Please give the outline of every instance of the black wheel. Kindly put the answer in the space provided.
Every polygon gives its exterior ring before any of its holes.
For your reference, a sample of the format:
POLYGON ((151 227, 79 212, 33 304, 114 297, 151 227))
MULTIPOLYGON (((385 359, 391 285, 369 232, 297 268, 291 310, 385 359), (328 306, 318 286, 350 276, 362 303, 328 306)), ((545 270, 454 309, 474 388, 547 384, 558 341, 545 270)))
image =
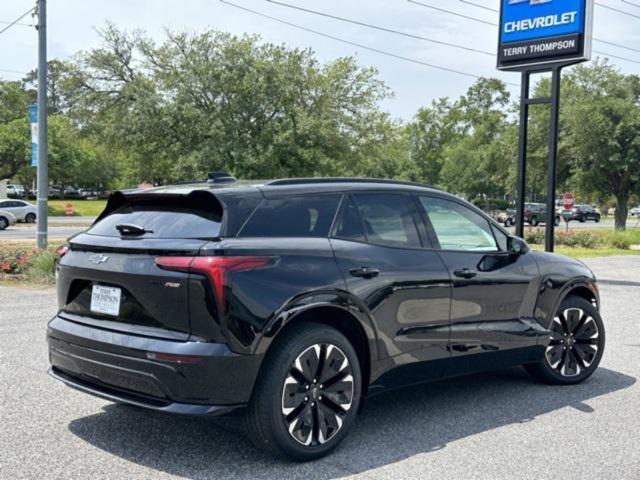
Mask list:
POLYGON ((550 328, 550 336, 543 360, 537 363, 525 365, 528 371, 536 377, 546 382, 556 384, 575 384, 583 381, 592 375, 597 368, 603 355, 605 343, 605 330, 600 314, 592 304, 584 299, 571 296, 564 300, 553 319, 550 328))
POLYGON ((272 346, 265 359, 247 414, 247 425, 250 436, 257 446, 279 456, 298 461, 314 460, 327 454, 337 446, 346 435, 354 420, 359 407, 361 392, 361 373, 357 355, 348 340, 338 331, 330 327, 315 323, 303 323, 289 331, 272 346))
POLYGON ((3 230, 4 230, 9 226, 9 222, 7 218, 5 217, 1 217, 0 215, 0 231, 3 230))
POLYGON ((581 223, 585 223, 586 221, 586 219, 584 215, 581 215, 579 218, 579 222, 581 223))
POLYGON ((25 217, 25 221, 28 223, 34 223, 36 220, 36 215, 33 213, 28 213, 25 217))
POLYGON ((560 225, 560 217, 558 216, 556 216, 554 220, 554 224, 556 227, 560 225))
POLYGON ((539 223, 537 216, 532 216, 529 223, 534 227, 538 225, 539 223))
POLYGON ((599 223, 601 221, 601 217, 600 215, 596 215, 594 219, 595 223, 599 223))

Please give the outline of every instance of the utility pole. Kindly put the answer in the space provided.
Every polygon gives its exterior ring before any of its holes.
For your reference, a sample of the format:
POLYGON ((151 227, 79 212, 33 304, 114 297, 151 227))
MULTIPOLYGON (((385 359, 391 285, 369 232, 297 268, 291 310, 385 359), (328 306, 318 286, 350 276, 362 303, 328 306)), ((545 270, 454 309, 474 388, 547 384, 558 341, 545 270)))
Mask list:
POLYGON ((38 92, 37 96, 38 112, 37 116, 38 132, 38 155, 37 178, 37 247, 44 250, 47 246, 47 229, 48 219, 47 215, 48 181, 47 106, 47 50, 46 27, 46 0, 37 0, 38 30, 38 92))

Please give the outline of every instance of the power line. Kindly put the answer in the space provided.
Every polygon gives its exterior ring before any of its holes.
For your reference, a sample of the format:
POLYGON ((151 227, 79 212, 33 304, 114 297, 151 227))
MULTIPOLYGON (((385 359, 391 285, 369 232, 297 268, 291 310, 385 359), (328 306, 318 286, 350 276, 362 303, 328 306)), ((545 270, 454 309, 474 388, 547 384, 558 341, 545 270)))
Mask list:
POLYGON ((601 55, 629 62, 637 64, 640 64, 640 61, 627 58, 600 51, 594 49, 592 52, 601 55))
MULTIPOLYGON (((457 12, 423 3, 415 0, 407 0, 408 2, 422 6, 431 9, 451 14, 457 16, 480 23, 489 24, 492 26, 499 26, 495 23, 489 22, 479 18, 461 14, 457 12)), ((599 39, 594 37, 594 41, 635 52, 640 53, 640 49, 630 47, 617 43, 599 39)), ((633 63, 640 63, 636 60, 603 52, 594 49, 593 52, 599 54, 626 61, 633 63)), ((459 0, 465 3, 473 4, 466 0, 459 0)), ((493 11, 497 13, 499 11, 493 8, 493 11)))
MULTIPOLYGON (((13 25, 19 26, 32 27, 35 25, 31 24, 18 22, 13 25)), ((14 23, 9 21, 0 20, 0 24, 8 25, 9 24, 14 23)))
POLYGON ((4 69, 0 68, 0 72, 14 73, 17 74, 25 75, 29 72, 17 71, 18 70, 4 69))
POLYGON ((417 35, 404 32, 359 21, 338 16, 305 8, 285 3, 275 0, 265 0, 271 3, 285 7, 324 17, 333 19, 361 26, 368 28, 395 34, 415 39, 421 40, 464 50, 469 51, 474 53, 478 53, 494 57, 495 53, 458 44, 451 43, 417 35))
POLYGON ((424 3, 414 0, 406 0, 409 2, 423 7, 442 12, 447 13, 463 18, 485 24, 493 26, 498 26, 498 24, 493 22, 487 21, 473 17, 449 10, 439 7, 437 7, 424 3))
POLYGON ((460 2, 480 8, 489 11, 498 13, 498 10, 491 7, 488 7, 484 5, 467 0, 459 0, 460 2))
MULTIPOLYGON (((351 41, 315 30, 275 17, 235 4, 225 0, 218 0, 222 3, 258 16, 269 19, 288 26, 343 43, 386 56, 435 69, 477 79, 483 76, 458 70, 443 66, 430 63, 396 54, 351 41)), ((508 85, 517 87, 519 84, 504 82, 508 85)))
POLYGON ((27 11, 14 20, 8 23, 8 25, 1 30, 0 29, 0 34, 4 33, 6 31, 12 27, 17 24, 25 17, 33 11, 34 11, 35 7, 32 7, 27 11))
POLYGON ((628 0, 620 0, 624 3, 628 4, 637 8, 640 8, 640 4, 632 2, 628 0))
POLYGON ((595 5, 599 6, 599 7, 607 9, 621 14, 640 19, 640 15, 633 14, 629 12, 622 10, 606 5, 599 2, 595 2, 595 5))

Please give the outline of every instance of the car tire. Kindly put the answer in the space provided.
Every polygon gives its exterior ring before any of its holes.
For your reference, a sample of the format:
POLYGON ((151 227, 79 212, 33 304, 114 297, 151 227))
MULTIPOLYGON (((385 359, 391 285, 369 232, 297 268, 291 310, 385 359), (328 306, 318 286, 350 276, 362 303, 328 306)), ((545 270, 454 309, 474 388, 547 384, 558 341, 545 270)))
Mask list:
POLYGON ((33 213, 28 213, 25 217, 25 221, 28 223, 34 223, 36 220, 36 215, 33 213))
POLYGON ((546 383, 561 385, 568 385, 580 383, 590 377, 596 370, 604 353, 605 341, 605 329, 599 312, 591 303, 581 297, 569 296, 561 304, 551 323, 549 343, 546 347, 544 357, 541 361, 525 365, 526 370, 536 378, 546 383))
POLYGON ((557 228, 560 224, 560 220, 561 221, 559 216, 556 216, 554 220, 554 224, 557 228))
POLYGON ((581 215, 579 218, 579 222, 581 223, 585 223, 586 221, 586 219, 584 215, 581 215))
POLYGON ((537 216, 532 216, 529 223, 533 226, 538 226, 539 222, 537 216))
POLYGON ((9 226, 9 222, 7 218, 5 217, 0 216, 0 231, 4 230, 9 226))
POLYGON ((600 215, 596 215, 594 219, 595 223, 600 223, 601 219, 601 216, 600 215))
POLYGON ((285 459, 297 461, 311 461, 327 455, 343 440, 355 420, 361 399, 361 372, 358 356, 349 341, 336 329, 317 323, 301 323, 277 338, 266 355, 246 416, 246 425, 250 437, 257 447, 285 459), (321 382, 332 382, 329 387, 321 382))

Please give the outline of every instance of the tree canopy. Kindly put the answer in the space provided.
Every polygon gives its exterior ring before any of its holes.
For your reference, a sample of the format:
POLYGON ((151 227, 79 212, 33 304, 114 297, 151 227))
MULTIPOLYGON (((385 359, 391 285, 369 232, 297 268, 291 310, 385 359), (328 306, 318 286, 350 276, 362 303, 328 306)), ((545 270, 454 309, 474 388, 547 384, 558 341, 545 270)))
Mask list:
MULTIPOLYGON (((145 182, 157 184, 203 178, 212 170, 224 170, 243 179, 346 175, 399 178, 433 184, 469 198, 513 198, 516 170, 518 124, 517 107, 503 81, 482 77, 457 99, 440 98, 425 106, 416 105, 416 115, 409 121, 393 119, 380 107, 393 93, 379 78, 374 68, 361 66, 350 56, 321 64, 310 49, 298 49, 262 42, 258 36, 237 36, 213 30, 195 34, 167 31, 163 41, 153 41, 140 31, 125 32, 109 24, 101 32, 102 44, 65 61, 55 59, 49 62, 50 174, 52 183, 81 187, 122 188, 145 182)), ((576 190, 582 197, 606 202, 615 197, 618 213, 617 226, 623 229, 627 206, 640 190, 640 77, 622 74, 604 61, 571 69, 563 83, 559 161, 559 188, 576 190)), ((26 107, 35 100, 35 72, 18 82, 0 81, 0 177, 14 177, 28 184, 36 174, 29 164, 30 135, 26 107)), ((549 107, 536 106, 531 109, 528 184, 527 197, 537 201, 545 196, 549 107)), ((546 78, 535 85, 535 95, 548 96, 550 83, 546 78)))

